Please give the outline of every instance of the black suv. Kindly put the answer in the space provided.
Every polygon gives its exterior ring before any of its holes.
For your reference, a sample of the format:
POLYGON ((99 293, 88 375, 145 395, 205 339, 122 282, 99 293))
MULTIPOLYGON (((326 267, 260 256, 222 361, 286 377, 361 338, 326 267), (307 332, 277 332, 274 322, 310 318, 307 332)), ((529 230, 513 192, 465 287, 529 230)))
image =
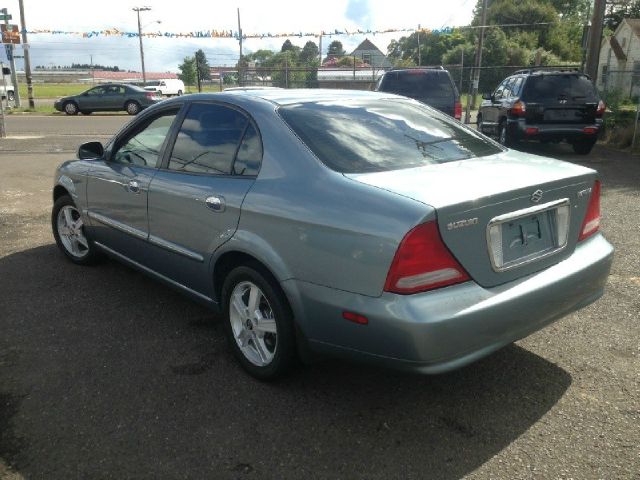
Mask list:
POLYGON ((604 102, 600 100, 593 84, 588 76, 575 70, 568 71, 556 70, 522 70, 505 79, 492 94, 484 94, 477 120, 478 130, 484 133, 497 135, 501 144, 509 146, 520 140, 537 140, 545 142, 558 142, 565 140, 572 144, 574 151, 579 154, 588 154, 593 147, 603 124, 604 102))
POLYGON ((436 68, 417 68, 392 70, 384 73, 377 82, 376 91, 394 93, 418 100, 455 118, 460 121, 462 111, 459 94, 449 72, 441 67, 436 68))

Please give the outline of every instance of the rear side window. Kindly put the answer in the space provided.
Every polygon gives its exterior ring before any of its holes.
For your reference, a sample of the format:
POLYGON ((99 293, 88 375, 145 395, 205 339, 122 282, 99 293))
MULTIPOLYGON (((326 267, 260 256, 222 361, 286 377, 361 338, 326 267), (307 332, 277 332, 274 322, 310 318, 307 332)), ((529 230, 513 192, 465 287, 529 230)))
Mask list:
POLYGON ((449 98, 453 99, 455 95, 450 78, 445 71, 432 71, 416 70, 414 71, 407 71, 391 72, 386 74, 381 84, 380 90, 386 92, 407 96, 411 98, 449 98))
POLYGON ((195 103, 191 107, 184 120, 177 136, 170 158, 168 169, 187 172, 228 175, 232 174, 232 165, 242 136, 249 122, 246 116, 236 110, 220 105, 195 103))
POLYGON ((281 107, 278 112, 291 128, 322 162, 332 169, 342 173, 358 173, 394 170, 447 162, 495 154, 502 151, 495 143, 441 114, 435 114, 427 107, 415 101, 383 99, 360 99, 350 101, 301 103, 281 107))
POLYGON ((562 74, 563 75, 552 74, 548 75, 540 75, 530 76, 526 81, 522 95, 523 100, 531 102, 541 102, 559 99, 565 99, 571 101, 592 103, 597 102, 597 96, 592 82, 586 77, 582 75, 562 74))

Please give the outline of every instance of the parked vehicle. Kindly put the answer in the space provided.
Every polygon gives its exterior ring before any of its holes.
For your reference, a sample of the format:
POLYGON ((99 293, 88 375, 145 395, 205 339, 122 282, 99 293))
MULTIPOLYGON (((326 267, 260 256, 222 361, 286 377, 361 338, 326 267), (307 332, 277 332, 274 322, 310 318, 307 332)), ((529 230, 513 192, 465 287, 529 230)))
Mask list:
POLYGON ((394 93, 418 100, 443 112, 460 121, 462 110, 459 93, 448 70, 441 68, 417 68, 393 70, 384 73, 379 79, 375 91, 394 93))
POLYGON ((144 89, 148 91, 152 91, 164 96, 182 96, 185 90, 185 86, 182 80, 176 79, 163 79, 160 80, 148 82, 144 89))
POLYGON ((68 115, 75 115, 79 112, 86 115, 99 111, 125 111, 131 115, 135 115, 144 109, 162 100, 162 98, 153 92, 149 92, 139 87, 133 85, 112 83, 94 87, 78 95, 65 97, 57 100, 54 104, 54 108, 59 111, 64 112, 68 115))
POLYGON ((12 83, 11 74, 11 69, 7 67, 2 67, 2 77, 0 77, 0 98, 3 100, 13 101, 15 98, 15 89, 12 83))
POLYGON ((596 143, 598 135, 602 127, 605 104, 598 96, 596 89, 588 76, 575 70, 568 71, 539 69, 537 70, 521 70, 505 79, 492 94, 484 94, 477 118, 478 130, 484 133, 496 135, 502 144, 508 146, 523 140, 534 140, 546 142, 568 141, 572 146, 577 154, 588 154, 596 143))
POLYGON ((577 165, 509 150, 481 134, 415 100, 384 93, 331 90, 274 90, 268 89, 177 97, 148 108, 103 147, 98 141, 81 145, 77 160, 64 163, 56 171, 53 193, 52 227, 57 244, 71 261, 84 266, 105 254, 134 267, 222 313, 231 348, 243 367, 258 378, 271 379, 285 372, 296 356, 316 351, 426 373, 438 373, 461 367, 529 334, 597 299, 603 292, 612 261, 613 249, 600 233, 600 185, 596 171, 577 165))

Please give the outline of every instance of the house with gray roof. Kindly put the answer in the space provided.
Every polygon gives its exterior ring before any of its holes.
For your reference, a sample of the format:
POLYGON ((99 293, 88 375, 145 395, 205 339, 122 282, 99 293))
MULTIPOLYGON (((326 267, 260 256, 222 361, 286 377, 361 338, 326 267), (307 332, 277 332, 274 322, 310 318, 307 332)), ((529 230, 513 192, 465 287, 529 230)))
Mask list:
POLYGON ((381 50, 376 47, 369 39, 365 39, 350 55, 360 59, 364 62, 375 68, 383 68, 387 69, 393 67, 393 65, 384 54, 381 50))

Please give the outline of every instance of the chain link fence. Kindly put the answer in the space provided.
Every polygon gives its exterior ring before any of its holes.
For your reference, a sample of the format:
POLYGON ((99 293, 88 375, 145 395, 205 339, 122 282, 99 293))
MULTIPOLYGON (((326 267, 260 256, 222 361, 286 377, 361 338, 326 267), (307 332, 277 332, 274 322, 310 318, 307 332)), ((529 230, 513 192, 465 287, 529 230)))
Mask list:
POLYGON ((640 70, 607 70, 605 65, 603 71, 597 80, 596 85, 600 93, 605 96, 616 95, 622 98, 630 98, 636 100, 640 97, 640 70))
MULTIPOLYGON (((222 72, 215 78, 214 82, 219 82, 221 88, 236 87, 240 86, 247 87, 253 86, 291 88, 325 88, 374 90, 378 80, 384 72, 392 69, 391 67, 359 65, 354 62, 350 67, 321 67, 317 68, 301 67, 291 67, 284 65, 273 67, 258 67, 222 72)), ((502 80, 520 70, 525 70, 536 68, 526 65, 480 67, 480 77, 478 93, 493 92, 502 80)), ((460 93, 464 95, 470 92, 474 68, 470 65, 442 65, 443 68, 449 71, 456 86, 460 93)), ((562 65, 560 66, 545 66, 544 68, 580 69, 580 65, 562 65)))

